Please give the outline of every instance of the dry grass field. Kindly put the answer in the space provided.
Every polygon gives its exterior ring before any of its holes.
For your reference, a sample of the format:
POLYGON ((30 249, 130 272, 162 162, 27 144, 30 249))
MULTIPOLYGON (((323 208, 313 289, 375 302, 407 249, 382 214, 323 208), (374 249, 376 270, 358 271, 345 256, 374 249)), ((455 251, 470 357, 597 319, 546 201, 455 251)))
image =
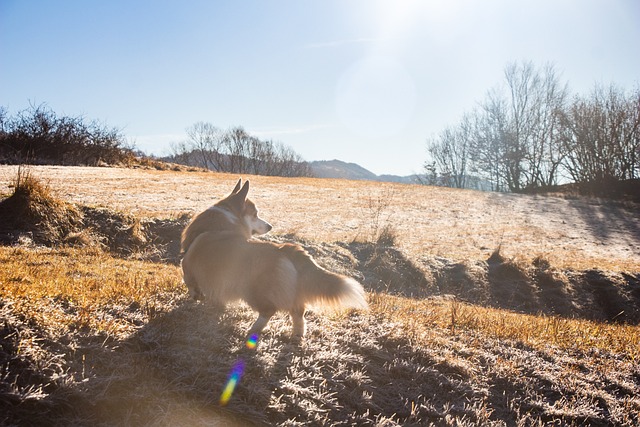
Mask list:
MULTIPOLYGON (((255 176, 250 178, 254 185, 250 195, 261 210, 261 215, 275 226, 274 232, 281 234, 293 233, 303 238, 321 242, 350 241, 356 238, 366 238, 387 223, 393 225, 399 247, 415 256, 424 254, 458 260, 486 259, 500 245, 504 254, 527 261, 542 256, 559 268, 589 269, 594 268, 640 271, 640 221, 635 204, 627 206, 591 198, 565 198, 457 190, 438 187, 321 179, 298 179, 255 176)), ((184 213, 192 214, 208 207, 215 200, 228 193, 238 177, 222 174, 107 168, 63 167, 33 167, 33 174, 51 188, 58 197, 69 202, 92 206, 100 206, 145 217, 171 218, 184 213)), ((18 167, 0 166, 0 194, 9 192, 18 167)))
POLYGON ((579 197, 549 197, 486 193, 428 187, 353 181, 251 177, 251 196, 274 229, 268 240, 301 242, 325 267, 358 278, 368 291, 369 312, 308 313, 309 333, 301 343, 289 339, 289 319, 281 313, 271 322, 254 351, 245 347, 243 336, 256 315, 243 305, 219 311, 189 300, 182 285, 175 242, 188 217, 229 192, 238 177, 211 173, 105 168, 31 167, 27 174, 39 181, 17 219, 16 167, 0 166, 0 233, 6 235, 0 253, 0 425, 612 425, 631 426, 640 424, 640 219, 637 206, 579 197), (227 406, 218 403, 229 373, 237 360, 244 360, 244 374, 227 406))

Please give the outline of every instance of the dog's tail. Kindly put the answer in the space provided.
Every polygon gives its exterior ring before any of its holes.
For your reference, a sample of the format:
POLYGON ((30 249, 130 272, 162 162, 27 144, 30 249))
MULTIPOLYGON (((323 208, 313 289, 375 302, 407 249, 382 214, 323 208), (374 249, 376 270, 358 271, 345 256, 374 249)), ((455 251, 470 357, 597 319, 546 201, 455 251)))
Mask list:
POLYGON ((331 272, 319 266, 305 250, 297 245, 285 244, 280 248, 287 252, 288 257, 293 261, 297 271, 300 285, 299 294, 300 299, 306 303, 336 308, 336 307, 367 309, 368 305, 362 285, 352 278, 331 272))

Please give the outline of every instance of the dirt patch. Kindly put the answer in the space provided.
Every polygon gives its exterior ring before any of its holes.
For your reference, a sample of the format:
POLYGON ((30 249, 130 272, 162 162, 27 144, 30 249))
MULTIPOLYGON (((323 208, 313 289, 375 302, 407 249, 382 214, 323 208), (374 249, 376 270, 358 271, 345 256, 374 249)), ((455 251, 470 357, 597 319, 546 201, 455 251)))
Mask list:
POLYGON ((141 219, 133 215, 101 208, 82 207, 84 228, 79 233, 85 233, 97 240, 105 248, 111 252, 120 256, 134 256, 141 259, 156 261, 170 262, 175 264, 179 263, 180 241, 181 232, 187 224, 189 219, 187 214, 174 219, 141 219))
POLYGON ((405 254, 399 248, 375 243, 353 242, 346 247, 358 261, 357 266, 358 275, 367 286, 368 290, 378 292, 415 298, 423 298, 434 295, 437 291, 433 282, 429 280, 424 271, 405 254))
POLYGON ((497 250, 485 261, 456 262, 442 257, 425 257, 415 260, 398 248, 372 243, 359 242, 345 243, 317 243, 291 235, 281 236, 269 236, 264 239, 280 243, 289 242, 301 244, 326 268, 358 279, 368 291, 419 299, 446 296, 477 305, 511 310, 521 313, 634 324, 640 324, 640 274, 619 273, 605 270, 587 270, 583 271, 556 269, 545 258, 537 258, 530 263, 505 257, 497 250))
POLYGON ((537 258, 531 264, 504 257, 497 251, 485 261, 454 262, 446 259, 424 257, 420 260, 424 270, 430 271, 438 294, 454 296, 462 301, 480 305, 506 309, 529 314, 541 314, 592 320, 636 324, 640 323, 640 274, 619 273, 605 270, 587 270, 583 271, 556 269, 543 259, 537 258))

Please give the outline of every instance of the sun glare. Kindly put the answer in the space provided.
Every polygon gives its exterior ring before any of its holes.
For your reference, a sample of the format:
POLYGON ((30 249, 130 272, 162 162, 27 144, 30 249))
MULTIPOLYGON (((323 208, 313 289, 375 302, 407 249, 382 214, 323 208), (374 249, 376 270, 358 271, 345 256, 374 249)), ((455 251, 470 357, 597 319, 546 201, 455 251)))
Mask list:
POLYGON ((395 1, 381 1, 376 4, 376 18, 378 22, 378 26, 381 33, 381 37, 388 38, 397 37, 412 27, 422 6, 423 2, 419 0, 399 0, 395 1))
POLYGON ((423 31, 432 32, 435 28, 439 31, 450 25, 462 6, 462 2, 455 0, 398 0, 392 1, 383 0, 375 3, 375 23, 379 37, 388 40, 414 37, 417 32, 423 31))
POLYGON ((337 85, 336 96, 336 112, 342 123, 354 134, 367 137, 382 138, 397 136, 408 127, 413 117, 418 98, 418 89, 405 61, 418 53, 429 42, 447 40, 452 33, 452 24, 462 5, 462 1, 452 0, 380 0, 372 3, 369 12, 372 14, 359 17, 372 26, 377 43, 372 43, 368 52, 359 60, 351 64, 341 76, 337 85))

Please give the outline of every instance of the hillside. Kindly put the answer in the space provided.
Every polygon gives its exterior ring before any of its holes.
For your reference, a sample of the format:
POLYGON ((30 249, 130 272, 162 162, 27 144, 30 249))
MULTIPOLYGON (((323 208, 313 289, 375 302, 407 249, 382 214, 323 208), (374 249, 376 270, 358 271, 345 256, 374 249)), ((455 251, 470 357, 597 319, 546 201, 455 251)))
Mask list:
MULTIPOLYGON (((357 238, 368 238, 390 223, 395 231, 398 247, 417 259, 424 255, 443 257, 457 261, 487 259, 498 246, 504 255, 528 262, 538 257, 546 258, 554 267, 578 269, 598 268, 619 271, 640 271, 640 222, 635 203, 612 203, 603 199, 572 196, 567 198, 484 192, 415 185, 323 179, 260 177, 249 177, 254 184, 251 196, 261 210, 261 216, 273 223, 276 234, 295 234, 302 238, 320 242, 352 241, 357 238)), ((169 218, 201 211, 229 192, 229 186, 237 181, 238 176, 203 172, 180 172, 117 168, 64 167, 32 167, 34 175, 49 185, 59 197, 70 202, 127 212, 143 217, 169 218)), ((9 186, 16 174, 17 167, 0 166, 0 194, 10 192, 9 186)))
POLYGON ((0 232, 11 245, 0 247, 0 298, 1 338, 0 424, 109 425, 607 425, 631 426, 640 423, 640 259, 640 223, 637 206, 591 198, 567 198, 486 193, 421 186, 344 180, 252 177, 251 197, 274 228, 267 240, 301 242, 323 266, 361 280, 367 291, 371 311, 326 312, 308 312, 309 334, 301 343, 289 339, 290 324, 286 315, 279 314, 263 334, 256 350, 246 348, 242 336, 256 316, 243 305, 219 311, 188 300, 180 277, 176 241, 189 216, 229 192, 238 177, 211 173, 97 168, 32 167, 28 172, 47 185, 27 200, 19 219, 14 216, 18 202, 11 198, 17 168, 0 166, 0 232), (243 375, 227 407, 217 403, 228 375, 239 359, 244 361, 243 375))

